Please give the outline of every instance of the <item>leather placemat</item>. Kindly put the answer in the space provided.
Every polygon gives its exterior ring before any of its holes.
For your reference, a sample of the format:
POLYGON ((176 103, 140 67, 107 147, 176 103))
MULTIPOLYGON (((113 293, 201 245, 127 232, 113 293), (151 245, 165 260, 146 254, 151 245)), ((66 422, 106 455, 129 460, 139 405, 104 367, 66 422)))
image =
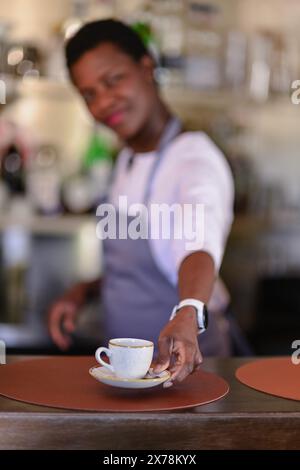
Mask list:
POLYGON ((191 375, 183 382, 170 388, 164 389, 161 385, 153 388, 141 390, 121 389, 102 384, 89 375, 89 369, 95 365, 95 359, 91 357, 56 357, 51 358, 22 361, 0 367, 0 395, 16 400, 38 405, 75 410, 111 412, 136 412, 173 410, 198 406, 220 399, 228 393, 229 387, 226 381, 214 374, 203 371, 199 371, 191 375))
POLYGON ((290 357, 281 357, 279 358, 272 358, 253 361, 242 366, 236 371, 236 378, 245 385, 262 392, 280 397, 295 400, 300 400, 300 365, 294 365, 292 362, 290 357))

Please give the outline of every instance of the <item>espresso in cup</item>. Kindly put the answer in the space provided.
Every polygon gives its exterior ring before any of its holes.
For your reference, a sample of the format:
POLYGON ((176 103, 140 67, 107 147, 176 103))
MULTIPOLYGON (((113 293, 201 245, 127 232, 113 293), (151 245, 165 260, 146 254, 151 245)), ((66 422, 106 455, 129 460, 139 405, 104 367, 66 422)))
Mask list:
POLYGON ((141 339, 129 338, 118 338, 109 340, 109 348, 102 347, 98 348, 95 354, 96 359, 99 363, 117 376, 124 379, 141 379, 146 375, 150 367, 153 358, 154 344, 150 341, 141 339), (110 362, 109 364, 103 361, 101 357, 102 354, 106 354, 110 362))

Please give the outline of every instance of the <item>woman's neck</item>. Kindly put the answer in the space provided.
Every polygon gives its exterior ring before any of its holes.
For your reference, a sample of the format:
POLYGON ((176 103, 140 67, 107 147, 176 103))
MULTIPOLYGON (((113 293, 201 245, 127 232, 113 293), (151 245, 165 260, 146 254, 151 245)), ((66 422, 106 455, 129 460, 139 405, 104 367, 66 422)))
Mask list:
POLYGON ((143 127, 140 132, 127 142, 127 143, 135 152, 142 153, 154 151, 157 147, 166 125, 172 115, 165 105, 160 101, 157 108, 151 113, 151 117, 143 127))

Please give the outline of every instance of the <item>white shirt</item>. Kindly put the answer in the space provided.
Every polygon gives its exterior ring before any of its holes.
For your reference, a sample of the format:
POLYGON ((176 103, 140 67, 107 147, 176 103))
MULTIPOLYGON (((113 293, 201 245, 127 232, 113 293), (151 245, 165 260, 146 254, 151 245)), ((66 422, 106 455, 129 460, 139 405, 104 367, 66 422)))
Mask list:
MULTIPOLYGON (((202 250, 210 254, 215 264, 216 273, 218 273, 222 260, 227 239, 233 219, 233 203, 234 193, 232 175, 225 157, 206 134, 201 132, 186 132, 176 137, 166 148, 163 158, 154 179, 149 203, 164 204, 204 204, 204 237, 201 244, 192 251, 202 250)), ((120 152, 115 169, 114 177, 109 196, 109 202, 117 206, 120 196, 126 196, 129 204, 143 203, 145 190, 152 166, 156 158, 156 152, 139 153, 135 154, 132 166, 128 169, 128 161, 132 153, 126 148, 120 152)), ((176 285, 178 281, 178 271, 183 259, 191 253, 184 238, 167 240, 150 238, 149 243, 153 257, 158 267, 167 277, 172 284, 176 285)))

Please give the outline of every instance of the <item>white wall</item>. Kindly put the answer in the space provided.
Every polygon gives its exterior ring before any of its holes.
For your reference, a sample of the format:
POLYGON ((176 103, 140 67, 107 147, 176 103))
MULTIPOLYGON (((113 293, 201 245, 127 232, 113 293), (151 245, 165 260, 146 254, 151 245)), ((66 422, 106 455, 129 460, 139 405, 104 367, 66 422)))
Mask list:
POLYGON ((300 20, 300 4, 299 0, 238 0, 238 22, 242 28, 248 31, 252 31, 256 29, 267 29, 290 32, 292 31, 300 34, 299 28, 300 20))
POLYGON ((67 18, 71 11, 71 0, 0 0, 0 18, 9 21, 12 25, 12 29, 11 33, 13 38, 24 40, 37 40, 46 45, 48 39, 59 26, 65 18, 67 18))

